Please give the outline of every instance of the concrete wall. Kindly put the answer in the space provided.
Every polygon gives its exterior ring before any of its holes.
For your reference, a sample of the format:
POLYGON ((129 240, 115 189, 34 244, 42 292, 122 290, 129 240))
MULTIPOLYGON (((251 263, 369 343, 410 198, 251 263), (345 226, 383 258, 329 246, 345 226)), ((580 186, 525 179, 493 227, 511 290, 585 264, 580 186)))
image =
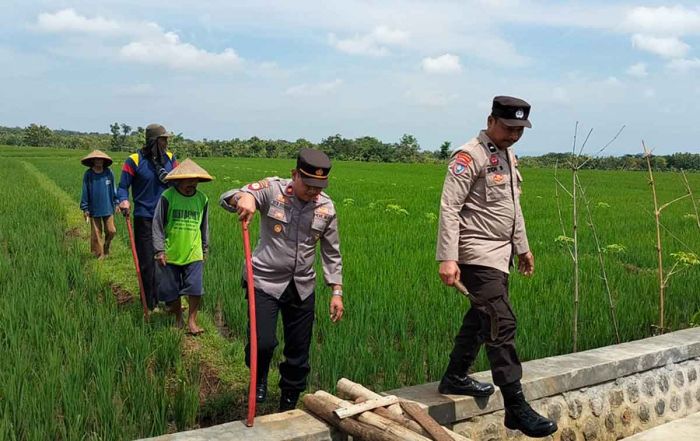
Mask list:
MULTIPOLYGON (((615 440, 690 414, 700 410, 700 328, 692 328, 642 340, 572 354, 525 362, 523 382, 524 392, 535 409, 557 420, 560 430, 550 439, 566 441, 579 440, 615 440)), ((502 399, 498 391, 486 400, 437 394, 437 383, 430 383, 386 392, 423 403, 438 421, 475 440, 526 439, 521 433, 506 430, 502 425, 503 415, 502 399)), ((239 422, 154 438, 159 441, 212 439, 219 440, 333 440, 341 438, 324 424, 302 411, 295 411, 258 418, 254 428, 247 428, 239 422)), ((483 372, 473 375, 481 381, 490 381, 490 372, 483 372)))

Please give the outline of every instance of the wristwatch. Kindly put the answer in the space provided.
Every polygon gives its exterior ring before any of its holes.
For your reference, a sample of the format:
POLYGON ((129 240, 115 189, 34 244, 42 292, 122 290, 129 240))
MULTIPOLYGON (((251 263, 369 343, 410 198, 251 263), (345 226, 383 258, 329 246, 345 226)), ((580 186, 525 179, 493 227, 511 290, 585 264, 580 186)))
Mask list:
POLYGON ((332 291, 332 295, 334 296, 338 296, 342 297, 343 295, 343 291, 340 289, 335 289, 332 291))

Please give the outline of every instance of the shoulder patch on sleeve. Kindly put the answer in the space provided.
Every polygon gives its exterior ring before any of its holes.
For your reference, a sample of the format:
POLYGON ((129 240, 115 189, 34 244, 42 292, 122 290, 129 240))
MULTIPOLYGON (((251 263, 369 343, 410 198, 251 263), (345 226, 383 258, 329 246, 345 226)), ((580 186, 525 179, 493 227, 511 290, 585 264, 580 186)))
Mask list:
POLYGON ((269 188, 270 184, 270 182, 266 179, 264 179, 259 181, 252 183, 247 186, 248 189, 254 191, 258 191, 264 189, 269 188))
POLYGON ((129 155, 129 157, 133 162, 136 167, 138 167, 139 163, 139 155, 138 153, 134 153, 134 154, 129 155))

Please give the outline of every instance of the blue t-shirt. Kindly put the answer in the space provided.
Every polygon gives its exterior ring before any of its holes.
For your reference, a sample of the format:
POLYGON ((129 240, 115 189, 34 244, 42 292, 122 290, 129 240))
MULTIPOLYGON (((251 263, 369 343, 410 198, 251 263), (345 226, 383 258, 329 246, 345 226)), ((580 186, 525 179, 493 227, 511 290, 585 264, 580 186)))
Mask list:
MULTIPOLYGON (((131 187, 133 202, 134 202, 133 213, 134 217, 153 218, 155 209, 161 195, 169 186, 159 180, 157 168, 151 160, 144 157, 140 151, 131 155, 126 159, 123 166, 118 189, 118 200, 121 202, 128 199, 129 195, 129 188, 131 187)), ((176 158, 171 152, 167 152, 164 158, 164 162, 163 167, 166 172, 172 171, 178 164, 176 158)))
POLYGON ((90 167, 84 174, 83 178, 82 193, 80 207, 82 211, 88 211, 91 217, 102 217, 114 215, 114 208, 117 203, 117 199, 114 178, 112 171, 108 168, 104 168, 101 173, 96 173, 90 167))

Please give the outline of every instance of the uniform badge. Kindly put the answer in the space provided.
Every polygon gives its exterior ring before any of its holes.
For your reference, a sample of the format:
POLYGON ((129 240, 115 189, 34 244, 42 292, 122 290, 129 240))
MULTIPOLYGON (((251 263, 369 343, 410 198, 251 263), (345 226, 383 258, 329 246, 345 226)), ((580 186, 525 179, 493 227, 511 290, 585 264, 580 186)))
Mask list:
POLYGON ((256 183, 249 184, 248 187, 249 190, 257 191, 261 189, 262 188, 259 182, 254 182, 256 183))
POLYGON ((315 175, 318 176, 323 176, 324 173, 322 169, 318 169, 315 171, 315 175))
POLYGON ((469 154, 462 152, 461 152, 456 155, 455 160, 456 162, 462 164, 460 165, 468 166, 473 160, 473 159, 469 154))
POLYGON ((496 154, 492 154, 490 157, 490 161, 491 165, 495 166, 499 164, 499 159, 497 155, 496 154))
POLYGON ((519 119, 522 119, 524 117, 524 113, 523 109, 518 109, 515 113, 515 117, 519 119))
POLYGON ((288 185, 285 190, 285 194, 290 195, 294 194, 293 193, 293 189, 291 185, 288 185))
POLYGON ((496 184, 500 184, 504 180, 504 176, 501 174, 496 174, 493 176, 493 180, 496 184))
POLYGON ((466 169, 465 165, 462 164, 456 161, 455 160, 450 167, 450 171, 454 176, 458 176, 462 174, 466 169))
POLYGON ((323 206, 321 207, 319 207, 314 211, 318 214, 326 215, 329 212, 327 207, 323 206))
POLYGON ((273 228, 273 231, 278 234, 281 233, 283 228, 281 224, 275 224, 273 228))

